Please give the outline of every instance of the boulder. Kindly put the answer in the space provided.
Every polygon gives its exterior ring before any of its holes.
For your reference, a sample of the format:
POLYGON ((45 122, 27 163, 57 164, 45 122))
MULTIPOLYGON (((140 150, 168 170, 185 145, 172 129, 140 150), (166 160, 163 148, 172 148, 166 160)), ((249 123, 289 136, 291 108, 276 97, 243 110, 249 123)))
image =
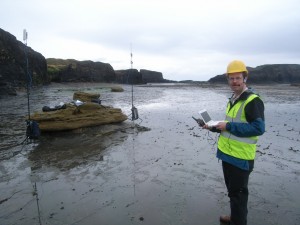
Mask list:
POLYGON ((100 98, 100 94, 96 93, 92 93, 80 92, 75 92, 73 95, 73 100, 79 100, 83 102, 93 102, 91 101, 96 100, 100 98))
POLYGON ((36 121, 39 123, 39 127, 42 132, 48 132, 59 131, 72 130, 87 127, 102 125, 106 124, 119 123, 125 121, 128 117, 122 113, 121 109, 109 107, 94 103, 88 102, 81 105, 77 106, 71 103, 67 104, 65 109, 55 111, 45 112, 35 112, 31 117, 31 119, 36 121))
POLYGON ((122 92, 125 90, 120 86, 113 86, 115 87, 111 87, 111 91, 114 92, 122 92))

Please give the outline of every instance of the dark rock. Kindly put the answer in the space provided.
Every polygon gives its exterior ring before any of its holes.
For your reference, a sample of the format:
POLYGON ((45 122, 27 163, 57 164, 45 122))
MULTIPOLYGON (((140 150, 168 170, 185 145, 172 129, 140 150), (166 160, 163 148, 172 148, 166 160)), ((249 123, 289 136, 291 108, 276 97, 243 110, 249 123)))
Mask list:
POLYGON ((156 83, 161 83, 168 82, 167 80, 163 79, 163 76, 161 72, 151 71, 152 70, 141 69, 140 72, 136 69, 130 69, 126 70, 117 70, 115 71, 116 75, 116 81, 117 83, 130 84, 137 84, 156 83))
POLYGON ((0 83, 6 83, 8 87, 16 87, 27 86, 28 83, 34 85, 46 84, 50 82, 47 76, 47 64, 45 58, 40 54, 16 39, 16 37, 5 31, 0 28, 0 83), (27 69, 27 58, 28 60, 28 72, 27 69))
POLYGON ((142 75, 139 73, 137 69, 129 69, 125 70, 117 70, 115 71, 116 75, 116 83, 127 84, 139 84, 143 83, 142 79, 142 75))
POLYGON ((7 95, 17 95, 16 89, 9 83, 4 83, 0 82, 0 96, 7 95))
MULTIPOLYGON (((248 67, 247 68, 249 72, 249 77, 247 81, 248 83, 265 84, 276 83, 280 83, 293 84, 300 83, 300 65, 298 64, 273 64, 271 65, 265 65, 259 66, 254 68, 248 67)), ((227 82, 226 77, 224 74, 222 75, 218 75, 214 77, 209 80, 210 83, 225 83, 227 82)))
POLYGON ((163 76, 161 72, 152 71, 143 69, 141 69, 140 72, 142 77, 142 81, 145 83, 157 83, 164 82, 163 76))
POLYGON ((126 84, 138 84, 164 82, 172 82, 163 79, 162 73, 143 69, 139 72, 137 69, 119 70, 115 71, 111 65, 107 63, 88 61, 80 61, 73 59, 58 59, 50 58, 46 60, 42 55, 16 39, 16 37, 5 31, 0 28, 0 81, 2 89, 1 89, 0 94, 16 94, 14 88, 31 86, 32 85, 48 84, 51 82, 106 82, 110 83, 112 82, 126 84))

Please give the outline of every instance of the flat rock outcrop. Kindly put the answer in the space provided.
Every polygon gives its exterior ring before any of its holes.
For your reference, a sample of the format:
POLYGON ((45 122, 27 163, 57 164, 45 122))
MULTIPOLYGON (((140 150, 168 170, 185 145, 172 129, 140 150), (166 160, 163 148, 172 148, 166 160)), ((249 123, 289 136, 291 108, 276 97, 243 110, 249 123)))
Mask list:
POLYGON ((39 123, 39 127, 42 132, 63 131, 68 130, 72 130, 87 127, 102 125, 106 124, 119 123, 125 121, 128 117, 118 108, 114 108, 107 106, 105 106, 98 103, 102 101, 94 102, 92 101, 99 99, 100 94, 94 93, 78 92, 74 92, 73 97, 74 101, 70 103, 61 105, 57 106, 59 107, 50 108, 46 106, 43 107, 43 112, 35 112, 31 117, 31 119, 36 121, 39 123))
POLYGON ((128 117, 122 113, 121 109, 105 106, 95 103, 88 102, 78 106, 72 103, 66 104, 65 109, 47 112, 37 112, 32 115, 31 119, 36 121, 39 123, 39 127, 42 132, 48 132, 59 131, 72 130, 87 127, 102 125, 106 124, 119 123, 125 121, 128 117))

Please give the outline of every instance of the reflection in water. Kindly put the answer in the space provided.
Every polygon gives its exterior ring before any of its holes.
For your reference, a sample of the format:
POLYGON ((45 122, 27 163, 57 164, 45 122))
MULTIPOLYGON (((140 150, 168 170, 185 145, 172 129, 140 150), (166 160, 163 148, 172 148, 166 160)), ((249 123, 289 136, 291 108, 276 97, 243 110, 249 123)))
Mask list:
POLYGON ((78 130, 74 132, 61 132, 54 134, 54 133, 42 136, 39 144, 34 150, 29 153, 28 158, 32 164, 32 169, 35 170, 45 166, 52 167, 56 167, 63 171, 71 169, 82 164, 87 164, 93 161, 102 161, 104 156, 104 150, 111 145, 117 145, 126 140, 128 136, 127 132, 130 132, 131 127, 126 124, 122 124, 118 125, 107 125, 99 127, 86 128, 78 130))

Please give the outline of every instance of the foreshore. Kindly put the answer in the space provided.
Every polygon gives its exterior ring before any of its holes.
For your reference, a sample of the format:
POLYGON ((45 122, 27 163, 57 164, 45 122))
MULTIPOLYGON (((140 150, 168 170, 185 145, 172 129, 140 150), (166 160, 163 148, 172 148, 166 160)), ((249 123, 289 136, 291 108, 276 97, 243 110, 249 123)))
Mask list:
MULTIPOLYGON (((115 93, 111 92, 107 84, 76 84, 59 84, 32 90, 30 100, 33 111, 41 109, 43 105, 69 101, 70 95, 76 90, 100 93, 104 104, 120 108, 130 116, 132 104, 138 109, 140 119, 133 121, 128 120, 120 124, 83 129, 76 132, 65 132, 49 135, 43 135, 39 141, 28 143, 21 143, 24 139, 25 118, 27 111, 26 93, 20 92, 17 98, 13 96, 0 100, 2 109, 1 116, 3 123, 1 139, 0 224, 54 224, 104 224, 111 225, 120 224, 193 225, 200 224, 213 225, 218 224, 219 215, 229 213, 229 202, 222 174, 221 164, 215 157, 217 136, 199 128, 192 118, 199 110, 206 108, 215 119, 223 119, 226 102, 231 93, 227 86, 203 87, 188 85, 165 85, 133 86, 133 103, 131 85, 123 85, 125 92, 115 93)), ((269 225, 300 224, 300 176, 299 169, 300 161, 299 134, 300 90, 298 86, 282 85, 250 85, 260 94, 265 103, 266 132, 259 140, 255 166, 249 180, 249 208, 248 223, 269 225)))

